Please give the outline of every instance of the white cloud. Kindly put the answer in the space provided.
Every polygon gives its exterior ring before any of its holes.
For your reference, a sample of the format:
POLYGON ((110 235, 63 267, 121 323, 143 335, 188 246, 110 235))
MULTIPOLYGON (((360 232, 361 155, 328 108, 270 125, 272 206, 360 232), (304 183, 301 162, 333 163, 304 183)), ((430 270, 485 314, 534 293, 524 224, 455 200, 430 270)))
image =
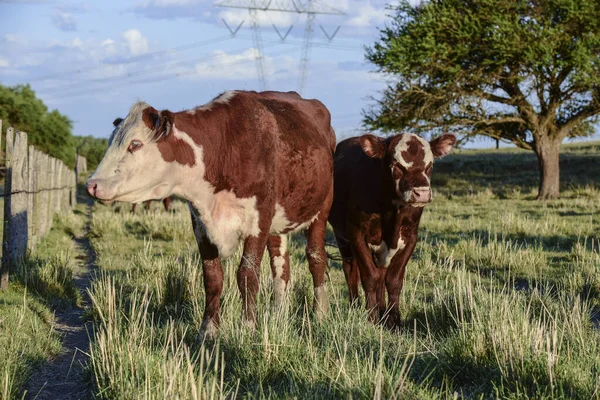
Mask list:
MULTIPOLYGON (((184 75, 189 75, 193 79, 206 79, 245 80, 255 80, 257 76, 255 61, 260 53, 256 48, 251 48, 241 53, 231 54, 221 50, 213 52, 213 61, 200 63, 196 64, 192 73, 184 73, 184 75)), ((297 61, 289 57, 279 57, 276 61, 274 58, 263 55, 263 66, 267 80, 284 78, 289 75, 291 70, 296 67, 297 61)))
POLYGON ((53 23, 59 30, 67 32, 72 31, 77 31, 77 26, 76 22, 74 18, 71 14, 64 12, 56 12, 51 19, 53 23))
POLYGON ((125 42, 128 49, 131 54, 135 56, 143 54, 148 52, 148 40, 141 33, 141 32, 135 29, 131 29, 126 31, 122 33, 122 38, 125 42))
POLYGON ((385 8, 376 8, 369 3, 360 7, 359 7, 357 15, 350 19, 347 24, 351 26, 358 27, 380 26, 387 18, 387 12, 385 8))
POLYGON ((0 67, 2 68, 9 67, 10 65, 9 61, 6 59, 2 57, 0 57, 0 67))

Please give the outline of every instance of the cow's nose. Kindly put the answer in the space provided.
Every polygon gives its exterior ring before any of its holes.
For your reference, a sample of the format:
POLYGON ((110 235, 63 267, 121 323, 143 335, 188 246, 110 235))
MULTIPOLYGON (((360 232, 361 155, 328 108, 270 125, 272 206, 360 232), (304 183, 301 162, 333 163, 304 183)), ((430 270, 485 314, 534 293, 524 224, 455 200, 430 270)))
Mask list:
POLYGON ((417 203, 426 203, 431 201, 431 192, 430 188, 414 188, 412 191, 411 201, 417 203))
POLYGON ((97 181, 92 179, 92 180, 87 181, 86 186, 88 193, 90 196, 95 198, 96 196, 97 187, 98 187, 97 181))

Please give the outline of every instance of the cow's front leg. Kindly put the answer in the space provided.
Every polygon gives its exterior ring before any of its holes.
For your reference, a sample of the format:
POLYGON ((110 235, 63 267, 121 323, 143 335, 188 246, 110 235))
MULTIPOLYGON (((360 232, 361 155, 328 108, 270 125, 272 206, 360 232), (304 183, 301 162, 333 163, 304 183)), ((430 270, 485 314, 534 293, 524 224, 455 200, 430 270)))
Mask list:
POLYGON ((316 315, 319 320, 329 311, 329 304, 325 289, 325 276, 327 264, 327 255, 325 251, 325 236, 327 219, 319 215, 315 221, 310 225, 306 232, 307 243, 306 248, 306 254, 311 274, 313 279, 314 293, 314 297, 313 308, 316 315))
POLYGON ((286 234, 280 235, 271 235, 268 239, 267 246, 270 256, 273 281, 274 302, 275 306, 280 306, 284 300, 290 275, 290 264, 288 247, 287 246, 288 238, 286 234))
POLYGON ((261 233, 257 236, 248 237, 244 242, 244 248, 241 262, 237 274, 237 280, 242 300, 242 316, 247 322, 249 327, 254 328, 256 325, 256 299, 259 286, 260 266, 267 241, 269 235, 261 233))
POLYGON ((192 209, 192 225, 202 260, 203 270, 203 281, 206 299, 204 315, 199 334, 198 340, 201 341, 206 337, 211 338, 215 336, 220 322, 220 299, 223 288, 223 271, 217 247, 208 239, 203 224, 192 209))
POLYGON ((394 256, 391 261, 385 276, 385 284, 387 288, 389 304, 387 309, 388 314, 386 322, 386 326, 391 329, 397 329, 401 328, 401 319, 399 309, 399 295, 402 289, 405 274, 406 266, 414 250, 417 240, 416 233, 413 238, 407 239, 407 243, 405 248, 394 256))

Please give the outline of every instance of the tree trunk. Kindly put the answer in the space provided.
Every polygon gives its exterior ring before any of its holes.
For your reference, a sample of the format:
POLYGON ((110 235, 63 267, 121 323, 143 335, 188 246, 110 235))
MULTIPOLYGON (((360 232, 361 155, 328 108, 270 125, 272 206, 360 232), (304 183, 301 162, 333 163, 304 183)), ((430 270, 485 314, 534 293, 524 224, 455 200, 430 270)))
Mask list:
POLYGON ((539 200, 546 200, 558 198, 560 193, 560 178, 559 161, 560 147, 562 139, 556 140, 552 140, 547 137, 535 144, 535 151, 537 155, 540 169, 540 179, 539 190, 537 198, 539 200))

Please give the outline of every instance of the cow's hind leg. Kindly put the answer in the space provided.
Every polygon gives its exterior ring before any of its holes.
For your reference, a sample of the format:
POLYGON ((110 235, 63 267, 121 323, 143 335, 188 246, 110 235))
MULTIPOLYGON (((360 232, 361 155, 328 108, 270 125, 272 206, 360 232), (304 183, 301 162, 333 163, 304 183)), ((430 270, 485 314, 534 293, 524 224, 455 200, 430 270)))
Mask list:
POLYGON ((284 234, 280 235, 271 235, 268 239, 267 246, 270 256, 270 261, 273 280, 274 304, 277 306, 281 305, 285 297, 287 287, 290 275, 290 269, 289 252, 287 246, 288 239, 287 235, 284 234))
POLYGON ((162 200, 163 204, 163 205, 166 212, 168 212, 170 207, 171 199, 172 198, 168 197, 162 200))
POLYGON ((340 254, 342 258, 342 267, 348 287, 349 297, 350 304, 354 306, 360 305, 359 292, 358 286, 360 282, 360 277, 357 263, 352 251, 351 247, 346 239, 345 239, 336 232, 336 240, 340 254))
POLYGON ((313 280, 314 292, 314 300, 313 307, 318 319, 321 319, 329 310, 329 305, 324 285, 325 281, 325 276, 327 264, 327 256, 325 251, 326 213, 324 216, 320 214, 314 222, 308 228, 306 234, 307 239, 306 254, 313 280))
POLYGON ((259 286, 260 266, 267 241, 268 235, 261 233, 257 236, 252 236, 247 238, 244 242, 244 247, 242 259, 238 270, 237 277, 238 286, 241 294, 242 302, 242 313, 247 322, 249 327, 254 328, 256 325, 256 299, 259 286))

